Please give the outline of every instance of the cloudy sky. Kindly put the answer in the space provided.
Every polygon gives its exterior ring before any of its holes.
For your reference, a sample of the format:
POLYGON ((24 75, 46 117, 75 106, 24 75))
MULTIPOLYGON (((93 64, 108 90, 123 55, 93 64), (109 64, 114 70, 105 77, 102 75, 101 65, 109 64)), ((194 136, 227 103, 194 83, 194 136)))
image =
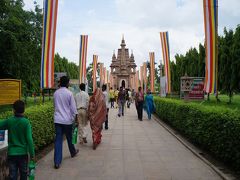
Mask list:
MULTIPOLYGON (((184 54, 190 47, 198 47, 198 43, 203 43, 204 39, 204 32, 203 9, 202 0, 59 0, 58 15, 56 42, 56 52, 74 62, 78 65, 80 34, 89 34, 88 59, 88 63, 92 62, 92 55, 95 54, 99 55, 99 60, 109 67, 113 51, 119 49, 123 33, 128 48, 133 51, 136 63, 139 66, 145 61, 149 59, 149 52, 154 50, 157 63, 162 59, 161 45, 159 31, 169 31, 170 51, 172 61, 177 53, 184 54)), ((224 27, 235 29, 240 22, 240 0, 219 0, 219 34, 222 34, 224 27)), ((33 9, 33 0, 24 0, 26 9, 33 9)), ((43 0, 37 0, 37 2, 42 8, 43 0)))

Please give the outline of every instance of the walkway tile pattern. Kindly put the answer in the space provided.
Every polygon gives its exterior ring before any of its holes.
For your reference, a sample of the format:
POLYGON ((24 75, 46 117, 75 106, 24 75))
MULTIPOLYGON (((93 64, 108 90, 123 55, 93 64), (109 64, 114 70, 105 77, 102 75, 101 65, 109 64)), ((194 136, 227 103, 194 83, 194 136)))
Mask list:
POLYGON ((193 154, 160 125, 154 120, 148 120, 145 112, 143 122, 137 120, 137 114, 133 105, 131 108, 126 110, 125 116, 118 118, 116 109, 110 109, 109 120, 109 130, 103 130, 103 134, 102 143, 98 146, 96 150, 92 150, 91 132, 89 127, 88 144, 80 145, 76 145, 80 151, 78 156, 74 158, 71 158, 65 141, 64 145, 63 162, 61 165, 60 169, 56 170, 53 167, 53 151, 38 162, 36 173, 36 179, 39 180, 120 180, 217 180, 221 179, 213 170, 199 159, 193 154))

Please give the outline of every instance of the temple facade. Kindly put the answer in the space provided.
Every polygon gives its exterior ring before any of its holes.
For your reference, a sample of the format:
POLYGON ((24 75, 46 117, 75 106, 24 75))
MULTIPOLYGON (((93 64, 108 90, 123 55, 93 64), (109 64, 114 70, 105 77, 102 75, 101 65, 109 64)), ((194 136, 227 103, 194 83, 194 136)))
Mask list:
POLYGON ((133 52, 132 52, 130 57, 129 55, 129 50, 126 46, 125 41, 123 36, 121 44, 121 48, 117 50, 117 58, 114 51, 112 58, 112 62, 110 66, 111 70, 111 74, 110 75, 111 79, 110 86, 114 89, 116 89, 122 86, 122 87, 127 88, 134 89, 135 85, 135 81, 136 67, 137 67, 135 63, 133 52))

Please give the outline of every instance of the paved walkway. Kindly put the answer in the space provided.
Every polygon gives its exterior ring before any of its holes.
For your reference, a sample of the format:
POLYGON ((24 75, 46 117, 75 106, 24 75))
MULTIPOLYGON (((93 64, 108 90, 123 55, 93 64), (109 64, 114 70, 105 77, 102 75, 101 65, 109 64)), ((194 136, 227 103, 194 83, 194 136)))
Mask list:
POLYGON ((134 105, 132 108, 127 110, 124 117, 117 117, 117 109, 111 109, 109 113, 109 130, 103 130, 103 135, 102 142, 95 151, 92 148, 91 132, 89 127, 88 144, 82 145, 77 145, 80 151, 78 156, 74 158, 71 158, 65 141, 63 156, 64 158, 60 169, 56 170, 53 167, 53 151, 40 160, 37 166, 36 175, 36 180, 83 180, 217 180, 221 179, 213 170, 199 159, 186 148, 167 131, 154 120, 147 120, 145 112, 144 115, 144 119, 142 122, 138 121, 134 105))

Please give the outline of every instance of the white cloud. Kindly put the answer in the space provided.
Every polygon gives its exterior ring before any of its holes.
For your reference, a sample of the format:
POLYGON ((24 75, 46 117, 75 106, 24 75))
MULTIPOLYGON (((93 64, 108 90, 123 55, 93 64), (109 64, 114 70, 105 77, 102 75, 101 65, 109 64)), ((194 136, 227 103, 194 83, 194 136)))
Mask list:
POLYGON ((86 13, 90 16, 92 16, 96 15, 96 13, 95 9, 91 9, 86 13))

